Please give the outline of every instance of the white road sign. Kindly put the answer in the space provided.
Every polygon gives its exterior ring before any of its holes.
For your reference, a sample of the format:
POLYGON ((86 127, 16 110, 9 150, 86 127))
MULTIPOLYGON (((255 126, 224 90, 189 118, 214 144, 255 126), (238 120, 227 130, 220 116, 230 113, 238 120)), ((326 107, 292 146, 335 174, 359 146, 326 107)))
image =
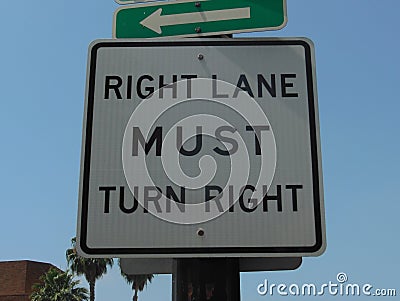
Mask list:
POLYGON ((100 40, 92 43, 89 54, 81 167, 77 240, 80 254, 91 257, 171 258, 220 256, 255 257, 295 257, 320 255, 325 250, 325 230, 319 129, 313 44, 307 39, 286 38, 281 39, 195 39, 158 41, 140 40, 100 40))

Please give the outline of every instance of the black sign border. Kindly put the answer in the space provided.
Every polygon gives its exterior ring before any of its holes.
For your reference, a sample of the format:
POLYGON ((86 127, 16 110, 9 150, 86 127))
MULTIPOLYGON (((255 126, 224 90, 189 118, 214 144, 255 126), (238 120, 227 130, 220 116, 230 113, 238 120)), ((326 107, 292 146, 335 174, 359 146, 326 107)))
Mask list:
POLYGON ((79 246, 84 253, 95 256, 132 255, 179 255, 192 255, 200 254, 204 256, 208 254, 212 255, 223 254, 264 254, 275 254, 282 253, 295 255, 317 253, 325 248, 323 230, 324 224, 321 210, 322 194, 320 183, 321 176, 319 170, 318 144, 318 130, 316 126, 316 99, 314 93, 314 82, 315 76, 313 66, 313 54, 311 46, 305 39, 287 39, 218 39, 208 40, 204 39, 160 40, 128 40, 122 41, 118 40, 100 41, 92 45, 90 51, 88 91, 87 95, 86 128, 84 146, 84 160, 83 171, 81 212, 80 221, 79 246), (236 46, 286 46, 303 46, 305 53, 308 100, 311 152, 314 206, 315 228, 316 241, 313 246, 263 247, 207 247, 185 248, 92 248, 87 245, 87 234, 90 164, 91 160, 94 98, 97 55, 100 48, 131 47, 166 47, 189 46, 193 47, 200 46, 236 46))

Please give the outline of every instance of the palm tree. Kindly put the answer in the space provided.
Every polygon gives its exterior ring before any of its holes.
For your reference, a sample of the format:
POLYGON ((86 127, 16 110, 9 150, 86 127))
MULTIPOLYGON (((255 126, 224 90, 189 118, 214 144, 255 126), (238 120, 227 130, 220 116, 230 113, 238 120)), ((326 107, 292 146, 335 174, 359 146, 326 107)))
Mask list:
POLYGON ((143 290, 147 285, 147 284, 151 282, 155 275, 151 274, 133 275, 129 275, 123 272, 121 268, 120 261, 119 259, 118 261, 118 266, 119 264, 121 274, 128 284, 130 284, 132 288, 134 291, 133 301, 137 301, 138 299, 138 292, 143 290))
POLYGON ((73 280, 73 276, 68 272, 63 272, 59 270, 54 268, 50 268, 48 272, 40 277, 41 283, 35 284, 33 286, 33 291, 30 297, 30 301, 79 301, 88 300, 88 292, 85 288, 77 287, 79 280, 73 280))
POLYGON ((89 284, 90 292, 90 301, 95 301, 95 286, 96 280, 100 279, 103 275, 107 273, 107 268, 112 267, 113 263, 113 258, 85 258, 78 255, 76 251, 76 239, 75 237, 71 239, 72 247, 66 251, 66 256, 68 264, 72 272, 76 273, 78 275, 84 275, 84 276, 89 284))

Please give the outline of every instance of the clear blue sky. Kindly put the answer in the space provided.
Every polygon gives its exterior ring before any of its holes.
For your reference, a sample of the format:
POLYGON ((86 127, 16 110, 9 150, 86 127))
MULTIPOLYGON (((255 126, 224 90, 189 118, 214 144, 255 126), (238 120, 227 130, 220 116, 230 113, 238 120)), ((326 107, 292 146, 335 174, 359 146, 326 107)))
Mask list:
MULTIPOLYGON (((281 31, 250 34, 245 36, 303 36, 312 39, 316 48, 316 55, 327 229, 327 251, 319 258, 305 258, 302 265, 297 271, 242 274, 242 301, 254 301, 272 299, 267 296, 258 296, 256 286, 265 279, 277 283, 329 282, 335 280, 337 272, 346 272, 351 282, 370 283, 379 288, 396 288, 399 295, 400 203, 400 158, 400 55, 399 20, 400 2, 396 0, 288 0, 288 25, 281 31)), ((0 33, 2 40, 0 50, 0 126, 1 136, 0 159, 0 239, 1 243, 0 260, 13 260, 28 259, 49 262, 61 268, 66 269, 65 253, 76 230, 78 184, 79 178, 81 135, 88 45, 92 40, 111 37, 113 11, 119 6, 112 0, 72 0, 10 1, 2 0, 0 6, 0 33)), ((96 301, 131 300, 131 290, 123 281, 116 267, 98 283, 96 301)), ((171 276, 159 276, 140 297, 141 301, 171 300, 171 276)), ((299 297, 275 297, 274 299, 291 298, 303 299, 299 297)))

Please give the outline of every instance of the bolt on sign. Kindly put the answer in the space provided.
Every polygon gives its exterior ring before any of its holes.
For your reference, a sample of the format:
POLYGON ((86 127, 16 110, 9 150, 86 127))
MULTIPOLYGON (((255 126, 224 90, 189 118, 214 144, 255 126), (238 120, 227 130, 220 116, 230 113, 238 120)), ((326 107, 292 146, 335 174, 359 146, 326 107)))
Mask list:
POLYGON ((317 256, 325 250, 325 231, 318 112, 315 72, 314 49, 311 40, 296 38, 273 39, 216 39, 154 40, 99 40, 92 43, 89 52, 81 167, 77 240, 80 254, 87 256, 104 257, 168 258, 217 256, 226 257, 288 257, 317 256))
POLYGON ((179 37, 202 36, 224 34, 281 29, 285 26, 287 21, 286 12, 286 0, 270 0, 266 1, 240 0, 206 0, 194 1, 167 1, 139 4, 128 6, 123 6, 114 13, 113 34, 114 38, 152 38, 172 36, 179 37))

